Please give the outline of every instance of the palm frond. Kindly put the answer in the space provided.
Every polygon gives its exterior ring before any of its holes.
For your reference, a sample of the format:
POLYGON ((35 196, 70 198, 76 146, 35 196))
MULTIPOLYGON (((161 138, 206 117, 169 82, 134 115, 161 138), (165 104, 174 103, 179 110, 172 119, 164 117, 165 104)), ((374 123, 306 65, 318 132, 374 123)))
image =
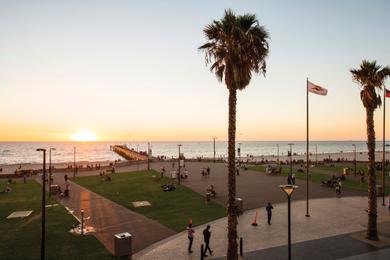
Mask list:
POLYGON ((243 89, 248 85, 252 77, 252 73, 262 73, 264 76, 266 72, 266 61, 269 51, 269 35, 265 28, 259 24, 255 14, 236 15, 231 9, 227 9, 222 19, 218 21, 214 21, 205 27, 203 31, 208 41, 197 49, 205 51, 205 56, 206 64, 212 64, 210 70, 215 73, 216 77, 220 80, 224 79, 228 88, 243 89))
POLYGON ((390 76, 390 67, 387 66, 385 67, 380 66, 376 61, 363 60, 358 69, 352 69, 350 70, 352 77, 354 81, 361 85, 362 89, 360 95, 364 107, 374 109, 381 106, 382 101, 381 100, 379 92, 385 82, 386 78, 390 76))

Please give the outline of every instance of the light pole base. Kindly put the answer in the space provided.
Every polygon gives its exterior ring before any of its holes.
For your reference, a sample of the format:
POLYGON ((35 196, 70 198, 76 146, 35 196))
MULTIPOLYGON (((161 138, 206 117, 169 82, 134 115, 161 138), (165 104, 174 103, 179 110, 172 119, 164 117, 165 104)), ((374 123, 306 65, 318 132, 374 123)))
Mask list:
POLYGON ((310 217, 310 214, 307 214, 304 216, 309 217, 310 217))

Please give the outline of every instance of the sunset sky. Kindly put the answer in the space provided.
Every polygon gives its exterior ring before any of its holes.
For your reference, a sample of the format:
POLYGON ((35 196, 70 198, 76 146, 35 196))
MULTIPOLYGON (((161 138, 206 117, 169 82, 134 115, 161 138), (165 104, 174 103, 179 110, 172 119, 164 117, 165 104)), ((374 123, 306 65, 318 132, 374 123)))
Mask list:
MULTIPOLYGON (((206 41, 201 29, 214 19, 220 19, 225 9, 231 8, 239 14, 254 13, 269 32, 271 38, 266 78, 255 76, 248 88, 238 94, 237 120, 237 140, 304 140, 306 136, 306 77, 329 90, 327 97, 310 94, 311 140, 362 140, 366 138, 365 125, 365 113, 359 97, 359 86, 352 81, 349 69, 358 67, 363 59, 376 59, 380 65, 390 65, 390 1, 205 1, 36 1, 1 1, 0 7, 0 141, 67 141, 83 133, 101 140, 155 141, 162 140, 210 140, 214 135, 220 140, 227 140, 228 93, 226 87, 218 81, 205 65, 204 55, 196 49, 206 41)), ((377 138, 382 139, 382 109, 378 109, 375 116, 377 138)), ((386 119, 390 126, 390 108, 386 119)), ((390 88, 389 79, 385 84, 390 88)))

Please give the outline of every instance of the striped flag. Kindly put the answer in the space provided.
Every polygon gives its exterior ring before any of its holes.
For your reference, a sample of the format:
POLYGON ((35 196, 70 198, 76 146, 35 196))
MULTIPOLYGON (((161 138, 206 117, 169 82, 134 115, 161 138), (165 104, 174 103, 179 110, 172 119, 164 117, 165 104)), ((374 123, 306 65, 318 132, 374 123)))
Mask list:
POLYGON ((328 91, 328 90, 320 86, 316 85, 309 81, 308 82, 307 87, 309 92, 319 95, 321 95, 326 96, 328 91))
POLYGON ((389 90, 385 88, 385 97, 386 97, 390 98, 390 91, 389 90))

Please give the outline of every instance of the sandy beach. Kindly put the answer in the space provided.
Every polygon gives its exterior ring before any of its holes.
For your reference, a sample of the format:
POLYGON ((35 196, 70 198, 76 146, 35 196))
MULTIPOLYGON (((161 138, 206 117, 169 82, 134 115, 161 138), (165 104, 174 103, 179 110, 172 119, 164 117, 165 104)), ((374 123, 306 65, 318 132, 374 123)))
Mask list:
MULTIPOLYGON (((354 161, 354 152, 344 152, 342 153, 317 153, 317 161, 322 161, 325 159, 336 161, 339 159, 343 161, 354 161)), ((368 161, 368 152, 356 152, 356 160, 360 162, 364 162, 368 161)), ((269 156, 254 156, 254 160, 260 161, 259 160, 277 161, 277 155, 271 155, 269 156)), ((292 159, 295 160, 306 160, 306 154, 293 154, 292 159)), ((382 151, 375 152, 375 159, 377 162, 381 162, 383 157, 382 151)), ((282 162, 283 161, 289 160, 289 157, 285 155, 280 155, 279 158, 282 162)), ((316 160, 316 154, 310 154, 309 158, 312 162, 316 160)), ((390 160, 390 152, 386 150, 386 160, 390 160)), ((247 157, 241 157, 241 159, 246 160, 247 157)))
MULTIPOLYGON (((115 165, 115 168, 119 168, 127 166, 131 164, 146 163, 141 161, 126 161, 124 159, 118 162, 112 161, 77 161, 76 163, 79 167, 82 165, 81 171, 94 171, 97 169, 93 168, 89 169, 86 165, 91 165, 95 166, 100 164, 101 170, 111 167, 111 165, 115 165)), ((6 164, 0 165, 1 170, 0 174, 13 174, 17 169, 24 170, 37 170, 42 169, 42 164, 23 163, 21 164, 6 164)), ((317 160, 320 162, 324 160, 330 160, 337 162, 338 160, 343 161, 354 161, 354 153, 348 152, 343 153, 325 153, 317 154, 317 160)), ((240 159, 244 161, 248 160, 250 162, 277 162, 277 155, 269 155, 267 156, 255 156, 251 157, 243 156, 240 159)), ((68 171, 72 172, 72 169, 67 168, 69 164, 69 166, 73 166, 73 162, 67 163, 52 163, 54 167, 54 172, 61 172, 68 171)), ((368 157, 367 152, 356 152, 356 160, 359 162, 364 162, 368 161, 368 157)), ((306 160, 306 154, 294 154, 292 157, 293 160, 306 160)), ((376 152, 375 157, 377 162, 382 162, 382 152, 376 152)), ((289 161, 289 157, 285 155, 278 156, 280 161, 289 161)), ((316 159, 315 153, 310 155, 310 160, 314 162, 316 159)), ((386 160, 390 160, 390 152, 386 152, 386 160)), ((207 158, 203 157, 203 160, 212 160, 212 158, 207 158)), ((195 160, 197 159, 189 158, 186 160, 195 160)), ((47 169, 49 165, 47 161, 47 169)), ((172 159, 168 159, 169 162, 172 159)))

